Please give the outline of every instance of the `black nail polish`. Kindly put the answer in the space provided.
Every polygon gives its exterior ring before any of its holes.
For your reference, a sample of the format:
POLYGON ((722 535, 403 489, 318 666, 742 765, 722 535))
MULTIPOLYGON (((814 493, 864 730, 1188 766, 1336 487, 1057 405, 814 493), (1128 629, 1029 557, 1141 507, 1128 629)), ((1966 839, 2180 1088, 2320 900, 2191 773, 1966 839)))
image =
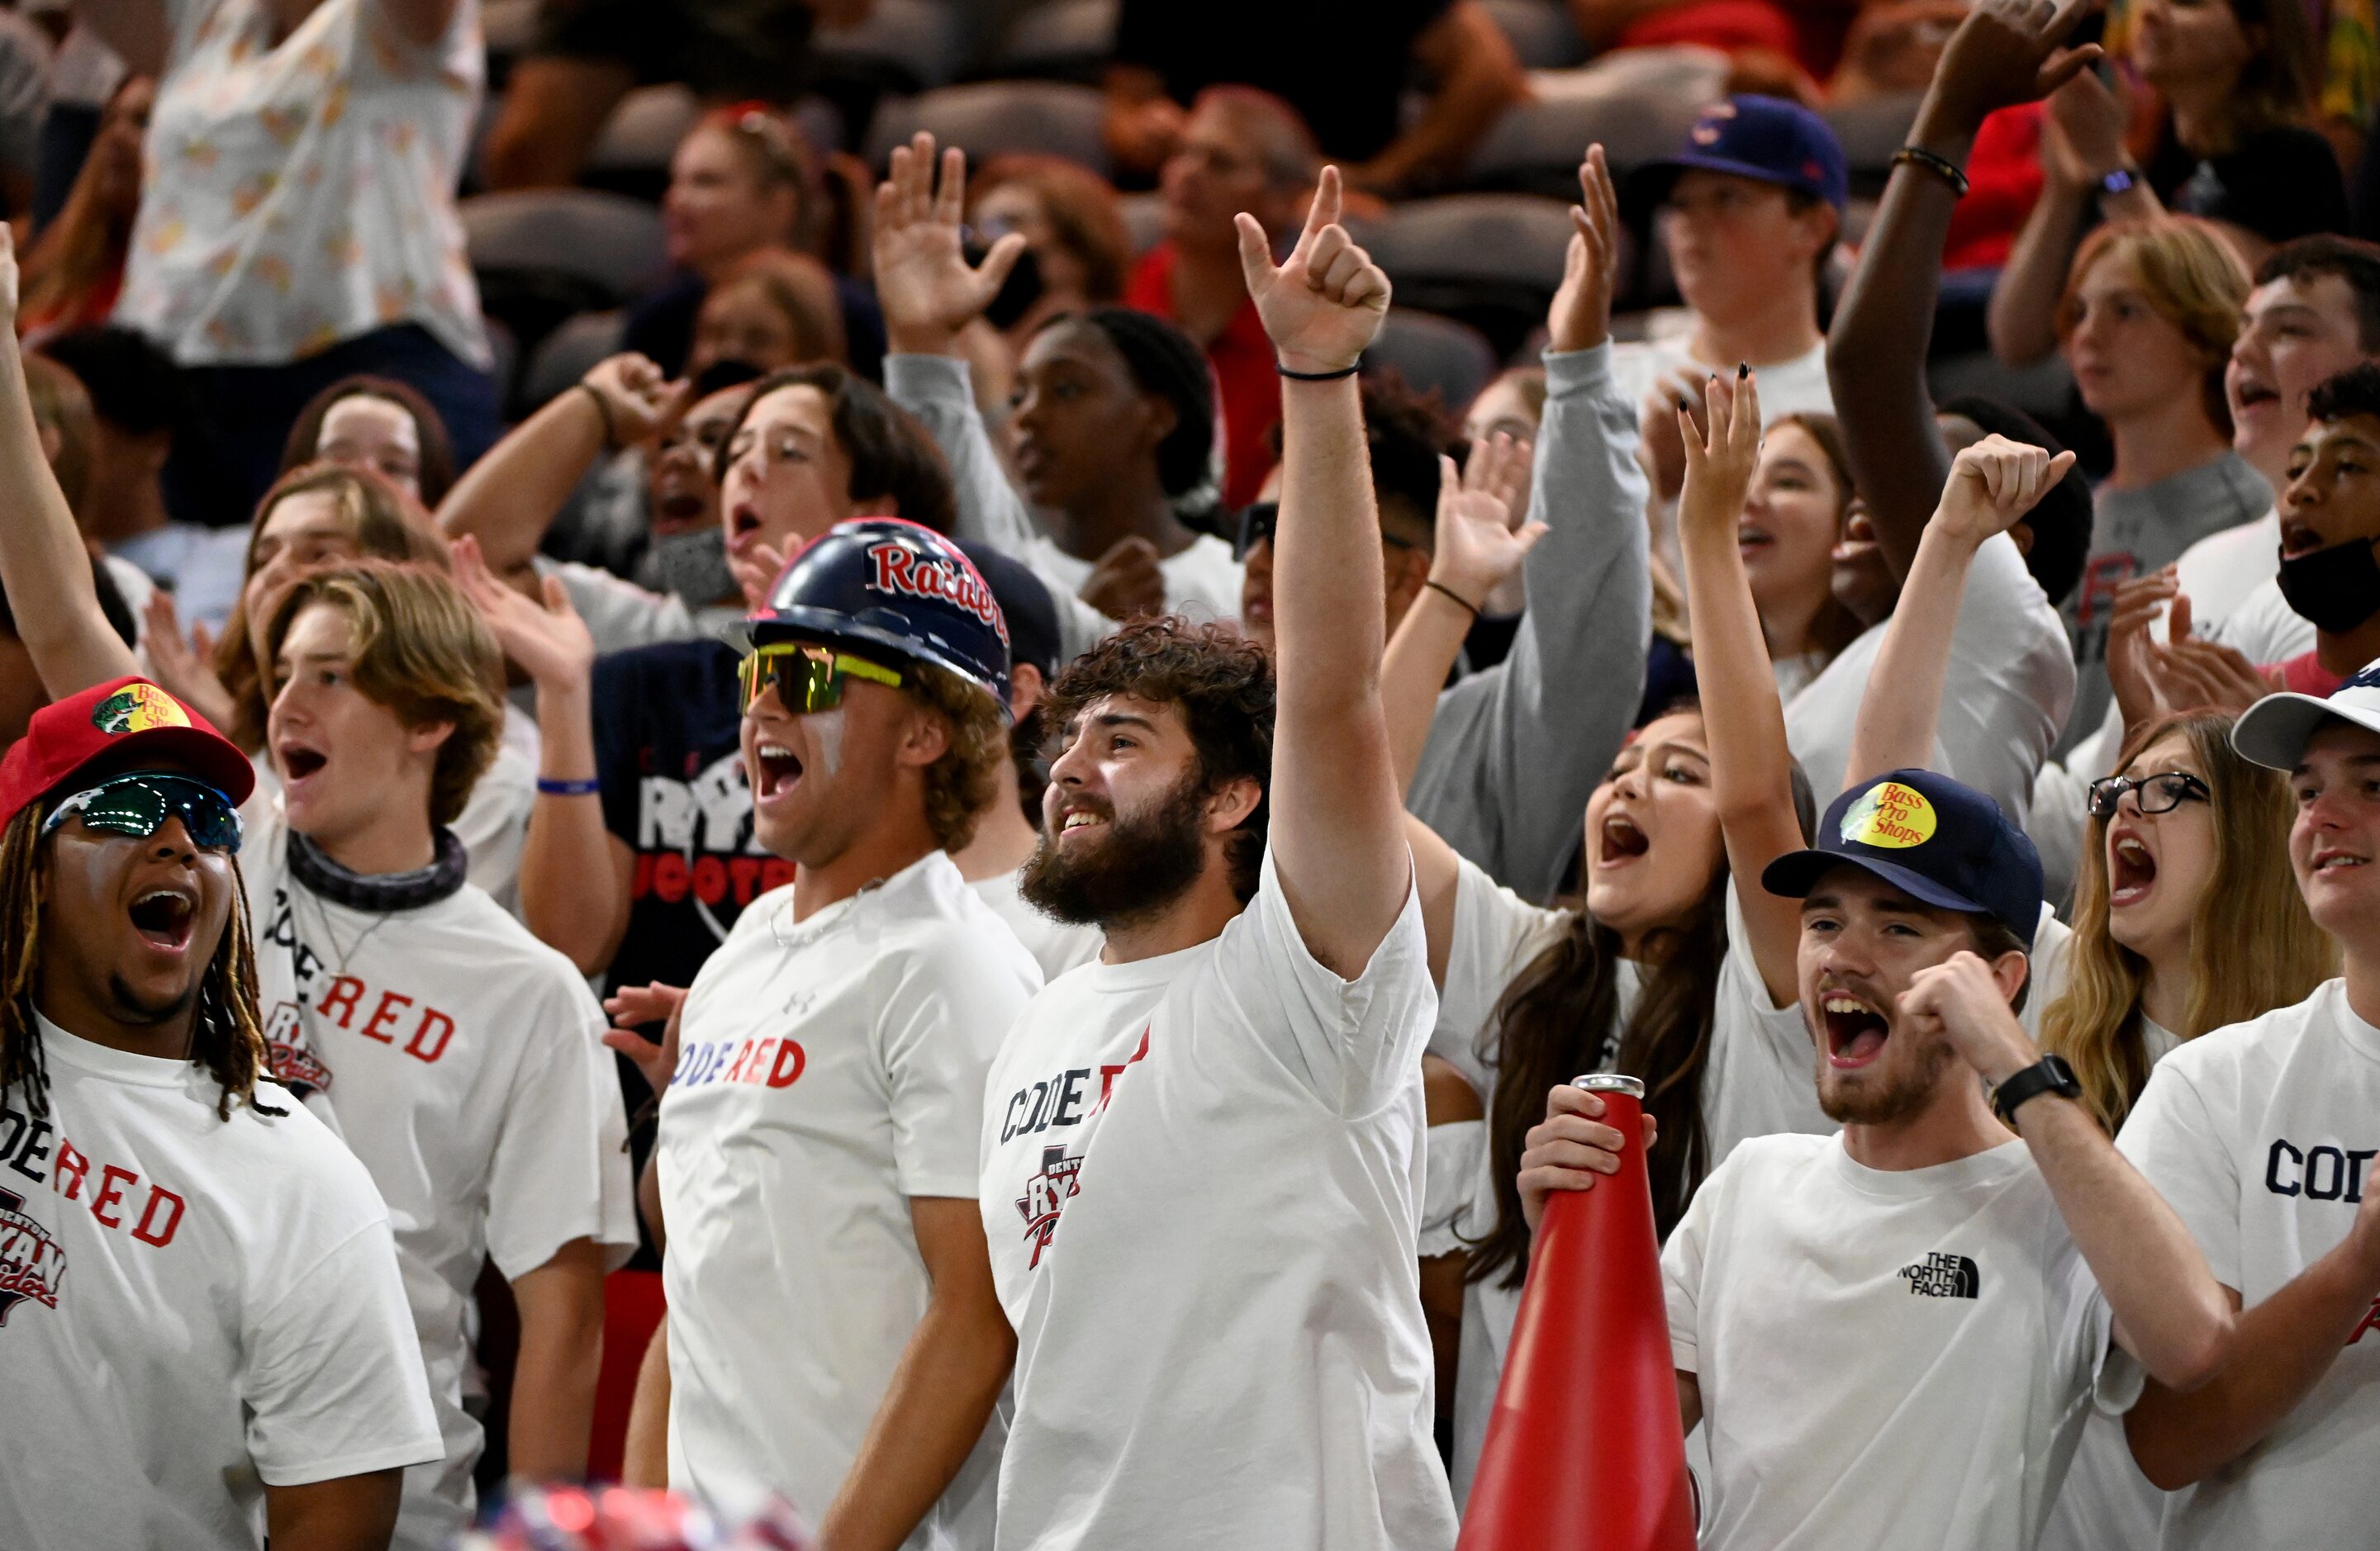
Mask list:
POLYGON ((1739 381, 1748 378, 1749 370, 1748 363, 1739 362, 1738 374, 1739 381))

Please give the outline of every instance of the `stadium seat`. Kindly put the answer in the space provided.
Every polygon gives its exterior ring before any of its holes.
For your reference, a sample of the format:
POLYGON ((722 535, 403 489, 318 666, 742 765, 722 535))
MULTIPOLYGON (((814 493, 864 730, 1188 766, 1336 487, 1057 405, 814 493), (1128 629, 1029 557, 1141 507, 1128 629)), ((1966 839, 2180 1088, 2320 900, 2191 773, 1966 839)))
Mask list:
POLYGON ((564 321, 546 335, 528 362, 518 386, 517 407, 525 415, 570 388, 594 366, 620 350, 627 317, 622 310, 578 314, 564 321))
POLYGON ((1043 0, 1020 13, 987 54, 974 73, 987 79, 1048 79, 1096 84, 1113 49, 1119 11, 1118 0, 1043 0))
POLYGON ((668 167, 676 146, 699 117, 702 106, 693 92, 684 85, 662 85, 634 91, 623 100, 606 123, 588 159, 587 175, 590 182, 613 188, 617 180, 666 183, 668 167))
POLYGON ((1531 77, 1533 98, 1504 112, 1472 157, 1465 182, 1474 188, 1539 193, 1571 201, 1577 198, 1576 166, 1589 144, 1602 143, 1615 175, 1666 155, 1681 144, 1702 106, 1724 91, 1724 56, 1698 48, 1630 50, 1607 56, 1585 69, 1538 73, 1531 77))
POLYGON ((1450 411, 1458 413, 1494 378, 1498 357, 1484 335, 1463 322, 1411 309, 1392 307, 1366 357, 1366 370, 1391 370, 1417 393, 1434 394, 1450 411))
POLYGON ((1048 81, 1002 81, 951 87, 909 99, 885 102, 878 110, 868 137, 866 155, 872 167, 883 168, 892 150, 921 128, 932 132, 941 144, 964 147, 972 163, 1007 152, 1038 152, 1069 158, 1106 176, 1111 167, 1102 132, 1103 101, 1099 90, 1084 85, 1048 81))
POLYGON ((965 8, 922 0, 875 0, 868 18, 852 27, 819 30, 813 40, 812 75, 820 81, 840 78, 887 91, 906 93, 931 90, 955 79, 973 44, 965 8))
POLYGON ((666 261, 661 214, 651 203, 594 189, 540 189, 481 194, 458 201, 468 253, 480 289, 482 310, 509 327, 523 351, 530 354, 555 326, 574 314, 622 306, 660 276, 666 261))
POLYGON ((1566 69, 1584 63, 1589 52, 1560 0, 1481 0, 1482 7, 1511 43, 1524 69, 1566 69))
POLYGON ((1842 145, 1856 191, 1879 195, 1893 155, 1906 141, 1922 99, 1922 92, 1891 93, 1825 111, 1823 115, 1842 145))
POLYGON ((1421 200, 1393 208, 1384 219, 1365 223, 1355 235, 1391 279, 1400 303, 1458 319, 1485 333, 1497 356, 1508 355, 1540 320, 1560 281, 1572 228, 1567 206, 1559 200, 1523 194, 1474 193, 1421 200))

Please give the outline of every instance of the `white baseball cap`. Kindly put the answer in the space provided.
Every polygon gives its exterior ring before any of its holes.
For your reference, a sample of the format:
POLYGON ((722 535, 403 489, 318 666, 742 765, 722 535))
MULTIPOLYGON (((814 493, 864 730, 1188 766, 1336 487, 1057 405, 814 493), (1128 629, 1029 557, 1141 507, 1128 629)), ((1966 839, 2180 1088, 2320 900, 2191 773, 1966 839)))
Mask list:
POLYGON ((2234 751, 2252 763, 2287 772, 2298 768, 2306 744, 2325 720, 2335 718, 2380 733, 2380 660, 2374 660, 2343 682, 2327 698, 2292 692, 2277 693, 2261 698, 2238 719, 2230 737, 2234 751))

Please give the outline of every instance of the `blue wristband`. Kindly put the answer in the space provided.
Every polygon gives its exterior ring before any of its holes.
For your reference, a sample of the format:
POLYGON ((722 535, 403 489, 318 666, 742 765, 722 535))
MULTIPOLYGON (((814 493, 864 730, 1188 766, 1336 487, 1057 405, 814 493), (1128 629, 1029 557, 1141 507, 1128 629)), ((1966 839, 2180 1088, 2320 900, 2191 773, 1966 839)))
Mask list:
POLYGON ((540 777, 535 788, 540 794, 572 796, 600 794, 601 788, 601 780, 593 779, 559 780, 540 777))

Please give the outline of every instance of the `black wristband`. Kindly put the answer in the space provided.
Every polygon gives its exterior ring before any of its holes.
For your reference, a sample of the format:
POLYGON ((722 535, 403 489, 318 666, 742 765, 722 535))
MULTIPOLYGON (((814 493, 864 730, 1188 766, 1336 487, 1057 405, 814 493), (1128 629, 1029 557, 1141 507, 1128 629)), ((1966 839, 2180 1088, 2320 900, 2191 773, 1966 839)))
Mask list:
POLYGON ((2008 1079, 1995 1087, 1992 1097, 1993 1107, 2003 1121, 2013 1127, 2015 1110, 2024 1103, 2047 1092, 2070 1099, 2080 1099, 2082 1088, 2069 1064, 2056 1055, 2046 1055, 2037 1062, 2010 1074, 2008 1079))
POLYGON ((1437 591, 1468 612, 1475 620, 1480 617, 1482 611, 1479 605, 1473 604, 1451 588, 1434 579, 1426 579, 1425 588, 1437 591))
POLYGON ((1951 187, 1956 197, 1963 198, 1969 190, 1970 183, 1966 175, 1956 164, 1932 151, 1914 145, 1905 145, 1893 155, 1891 162, 1895 164, 1910 164, 1937 176, 1951 187))
POLYGON ((1326 382, 1341 380, 1356 375, 1361 370, 1361 358, 1356 362, 1342 369, 1319 372, 1305 372, 1296 371, 1276 363, 1277 372, 1281 378, 1301 382, 1326 382))
POLYGON ((582 380, 574 383, 574 387, 586 393, 596 407, 603 428, 603 445, 607 451, 617 451, 620 445, 612 409, 601 393, 588 382, 582 380))

